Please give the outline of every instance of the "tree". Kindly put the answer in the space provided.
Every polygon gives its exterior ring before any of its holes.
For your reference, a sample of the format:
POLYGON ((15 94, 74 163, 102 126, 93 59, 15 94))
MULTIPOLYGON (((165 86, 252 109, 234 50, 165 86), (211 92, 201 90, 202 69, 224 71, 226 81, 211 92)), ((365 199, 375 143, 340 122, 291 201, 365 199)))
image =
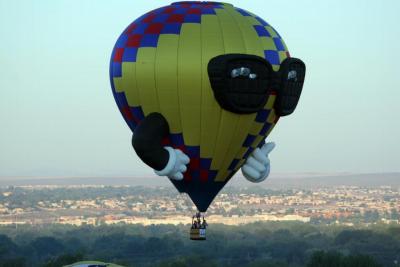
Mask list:
POLYGON ((59 241, 56 239, 52 237, 40 237, 38 238, 37 238, 31 242, 30 246, 38 258, 40 260, 41 260, 54 256, 56 256, 63 252, 64 248, 63 244, 59 241))
POLYGON ((16 246, 13 242, 8 236, 4 235, 0 235, 0 260, 3 256, 4 257, 11 254, 16 251, 16 246))
POLYGON ((78 262, 83 260, 83 254, 79 253, 75 254, 64 254, 48 261, 41 267, 58 267, 74 263, 74 262, 78 262))
POLYGON ((313 254, 307 266, 308 267, 383 267, 375 261, 371 256, 365 255, 354 255, 344 256, 337 252, 333 251, 327 252, 321 251, 317 251, 313 253, 313 254))
POLYGON ((19 258, 15 258, 3 260, 2 261, 0 264, 0 267, 24 267, 26 266, 25 259, 20 257, 19 258))
POLYGON ((336 252, 331 252, 317 251, 313 253, 311 258, 308 264, 307 263, 307 267, 341 267, 342 257, 342 255, 336 252))

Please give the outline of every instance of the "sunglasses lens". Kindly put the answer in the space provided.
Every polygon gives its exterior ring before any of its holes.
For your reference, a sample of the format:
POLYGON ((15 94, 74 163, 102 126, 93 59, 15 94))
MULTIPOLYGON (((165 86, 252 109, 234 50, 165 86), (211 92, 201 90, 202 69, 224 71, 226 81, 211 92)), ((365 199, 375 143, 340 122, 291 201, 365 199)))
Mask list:
POLYGON ((283 61, 280 68, 281 80, 280 87, 278 91, 278 96, 276 101, 275 106, 276 111, 279 116, 285 116, 289 115, 294 112, 300 98, 304 82, 306 70, 305 64, 300 59, 292 58, 288 58, 283 61))
POLYGON ((242 114, 254 113, 262 109, 266 104, 269 94, 270 84, 272 73, 272 68, 264 59, 256 56, 237 54, 231 54, 217 57, 211 60, 208 66, 208 70, 211 84, 214 92, 214 95, 221 107, 232 112, 242 114))

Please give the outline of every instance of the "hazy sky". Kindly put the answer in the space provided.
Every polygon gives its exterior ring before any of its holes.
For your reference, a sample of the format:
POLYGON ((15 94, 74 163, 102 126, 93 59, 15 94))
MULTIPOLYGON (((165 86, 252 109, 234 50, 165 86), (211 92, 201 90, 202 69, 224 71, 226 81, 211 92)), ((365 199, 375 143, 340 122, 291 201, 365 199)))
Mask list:
MULTIPOLYGON (((108 67, 111 51, 118 36, 127 25, 145 12, 170 3, 170 1, 124 1, 46 0, 37 1, 0 0, 0 177, 29 176, 134 176, 152 174, 152 170, 139 161, 130 144, 131 134, 116 106, 109 86, 108 67)), ((278 144, 271 155, 272 172, 383 172, 400 171, 399 157, 400 145, 400 51, 400 0, 366 1, 310 1, 260 1, 244 1, 229 1, 234 5, 258 14, 275 27, 285 40, 292 55, 305 60, 308 70, 303 95, 294 115, 281 119, 269 138, 278 144)))

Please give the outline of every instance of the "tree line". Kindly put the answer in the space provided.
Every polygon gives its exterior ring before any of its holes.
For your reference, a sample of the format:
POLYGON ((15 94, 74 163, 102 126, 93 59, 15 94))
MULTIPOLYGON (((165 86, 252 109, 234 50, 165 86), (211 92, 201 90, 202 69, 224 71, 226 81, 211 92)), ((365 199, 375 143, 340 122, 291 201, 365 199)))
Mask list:
POLYGON ((81 260, 97 260, 119 264, 125 266, 157 266, 161 267, 176 266, 246 266, 250 267, 267 266, 299 267, 304 266, 314 267, 325 266, 345 267, 350 266, 356 267, 396 266, 400 259, 400 227, 379 225, 372 227, 358 229, 335 226, 317 226, 308 224, 289 222, 267 222, 240 226, 210 225, 207 234, 207 241, 199 242, 189 240, 188 225, 157 225, 146 226, 138 225, 90 226, 76 227, 59 225, 37 226, 0 227, 0 267, 12 266, 17 267, 44 266, 43 267, 61 266, 81 260))

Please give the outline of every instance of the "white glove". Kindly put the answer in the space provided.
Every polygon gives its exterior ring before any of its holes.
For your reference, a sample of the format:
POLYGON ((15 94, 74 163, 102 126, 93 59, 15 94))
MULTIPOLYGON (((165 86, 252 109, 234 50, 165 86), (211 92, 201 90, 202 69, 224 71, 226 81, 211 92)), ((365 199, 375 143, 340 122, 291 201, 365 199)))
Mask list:
POLYGON ((242 172, 245 178, 251 182, 258 183, 264 181, 268 176, 270 172, 270 161, 267 155, 275 148, 275 143, 271 142, 272 143, 267 143, 263 145, 261 149, 260 148, 256 148, 247 159, 245 163, 242 167, 242 172))
POLYGON ((182 150, 171 148, 173 147, 164 147, 169 153, 169 160, 165 168, 164 169, 159 171, 155 170, 155 173, 160 176, 166 176, 171 179, 176 180, 181 180, 184 178, 183 174, 187 169, 186 165, 190 162, 190 158, 181 151, 182 150))

